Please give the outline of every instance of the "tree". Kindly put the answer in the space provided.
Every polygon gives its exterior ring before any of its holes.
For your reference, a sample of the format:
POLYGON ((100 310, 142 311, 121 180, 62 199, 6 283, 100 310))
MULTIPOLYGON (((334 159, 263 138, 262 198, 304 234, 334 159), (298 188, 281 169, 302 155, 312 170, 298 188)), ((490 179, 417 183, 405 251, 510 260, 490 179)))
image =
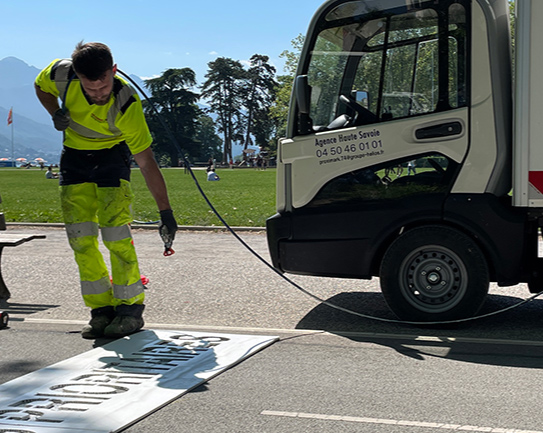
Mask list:
POLYGON ((267 146, 270 134, 273 129, 273 123, 268 114, 275 95, 275 88, 277 84, 274 77, 276 70, 273 66, 268 63, 270 57, 262 55, 256 54, 250 58, 250 67, 247 72, 246 77, 246 84, 243 89, 244 105, 247 111, 246 118, 244 149, 247 149, 249 145, 255 144, 259 146, 267 146), (254 136, 256 143, 253 143, 251 136, 254 136))
POLYGON ((291 96, 294 77, 287 75, 282 75, 277 78, 278 83, 274 91, 275 97, 274 101, 269 110, 270 117, 275 123, 276 140, 280 137, 285 137, 286 133, 288 117, 289 105, 291 96))
POLYGON ((223 162, 227 163, 233 159, 232 152, 232 144, 243 137, 241 130, 241 121, 242 115, 241 108, 243 104, 243 81, 247 75, 240 62, 227 58, 220 57, 208 64, 209 68, 205 81, 202 87, 201 97, 206 98, 210 101, 210 112, 217 114, 217 122, 219 126, 219 131, 223 133, 224 139, 223 162))
POLYGON ((284 67, 284 71, 293 78, 295 77, 299 61, 300 56, 303 46, 305 42, 305 35, 300 34, 290 42, 294 51, 290 51, 286 50, 281 53, 280 57, 286 59, 284 67))
MULTIPOLYGON (((175 138, 182 148, 183 153, 193 155, 199 152, 195 139, 196 129, 196 120, 201 111, 196 103, 200 96, 190 90, 196 83, 196 74, 189 68, 181 69, 168 69, 160 77, 151 79, 145 81, 147 88, 152 92, 151 101, 157 109, 166 125, 172 132, 175 138)), ((154 138, 154 150, 158 158, 164 160, 164 156, 167 156, 172 166, 178 166, 179 156, 179 151, 168 135, 151 106, 145 102, 144 108, 149 126, 154 138)))
POLYGON ((216 159, 220 159, 222 151, 221 149, 222 145, 222 140, 216 133, 215 124, 212 118, 206 114, 202 114, 198 119, 198 124, 196 134, 196 140, 199 145, 200 153, 197 158, 202 161, 207 160, 210 158, 216 159))
MULTIPOLYGON (((280 57, 286 59, 284 69, 287 74, 277 77, 278 83, 274 91, 275 97, 274 102, 270 108, 270 117, 275 121, 276 138, 272 142, 276 143, 278 138, 285 136, 287 127, 289 104, 292 91, 292 87, 305 38, 301 33, 295 38, 291 42, 294 51, 290 51, 286 50, 281 53, 280 57)), ((270 148, 275 147, 273 143, 270 148)))

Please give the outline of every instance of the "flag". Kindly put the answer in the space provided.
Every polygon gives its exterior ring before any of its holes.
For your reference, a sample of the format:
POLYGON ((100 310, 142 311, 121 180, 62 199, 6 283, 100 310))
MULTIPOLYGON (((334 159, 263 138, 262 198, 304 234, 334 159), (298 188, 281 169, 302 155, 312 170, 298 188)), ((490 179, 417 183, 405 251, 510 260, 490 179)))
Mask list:
POLYGON ((11 108, 8 114, 7 123, 8 127, 13 121, 13 117, 12 108, 11 108))

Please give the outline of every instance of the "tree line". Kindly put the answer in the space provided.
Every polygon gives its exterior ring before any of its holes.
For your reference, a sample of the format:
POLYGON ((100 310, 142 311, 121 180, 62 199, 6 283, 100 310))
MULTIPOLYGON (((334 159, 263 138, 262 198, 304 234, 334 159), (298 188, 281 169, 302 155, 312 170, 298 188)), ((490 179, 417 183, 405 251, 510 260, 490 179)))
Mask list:
MULTIPOLYGON (((234 143, 241 144, 245 150, 250 146, 257 146, 270 156, 275 156, 278 138, 285 136, 290 95, 299 57, 305 38, 301 34, 291 41, 292 50, 286 50, 279 56, 285 59, 284 75, 278 75, 274 66, 270 65, 268 56, 258 54, 252 55, 247 69, 238 61, 229 58, 221 57, 209 63, 204 83, 198 87, 195 72, 189 68, 174 68, 164 71, 160 77, 146 80, 146 87, 151 93, 151 100, 181 147, 181 156, 150 104, 144 101, 144 110, 154 141, 153 147, 158 160, 163 165, 177 166, 184 156, 193 161, 207 161, 210 157, 226 164, 234 159, 232 152, 234 143), (196 103, 204 99, 210 108, 202 109, 196 103)), ((509 0, 513 37, 514 33, 514 0, 509 0)))
POLYGON ((270 64, 268 56, 257 54, 252 56, 246 69, 241 62, 230 58, 220 57, 209 63, 204 83, 198 87, 195 72, 189 68, 172 68, 165 71, 159 77, 145 80, 146 87, 151 94, 149 102, 143 101, 145 114, 154 140, 153 148, 158 161, 163 165, 178 166, 184 157, 192 161, 206 161, 212 158, 225 164, 233 160, 233 145, 237 143, 247 149, 251 146, 257 146, 270 156, 275 156, 277 139, 285 133, 289 100, 296 66, 303 39, 301 35, 292 42, 295 52, 286 50, 279 56, 286 58, 285 75, 276 76, 276 68, 270 64), (182 156, 163 124, 164 122, 180 145, 182 156), (209 108, 201 109, 197 103, 203 99, 209 108))

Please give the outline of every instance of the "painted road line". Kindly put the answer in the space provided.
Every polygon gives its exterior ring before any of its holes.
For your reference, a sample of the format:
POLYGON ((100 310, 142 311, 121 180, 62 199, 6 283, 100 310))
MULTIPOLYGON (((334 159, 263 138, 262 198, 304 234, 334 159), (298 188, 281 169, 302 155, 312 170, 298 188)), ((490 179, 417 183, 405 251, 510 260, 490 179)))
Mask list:
POLYGON ((0 431, 35 433, 71 433, 75 432, 96 433, 116 432, 137 421, 276 341, 277 337, 268 336, 189 332, 166 330, 147 330, 118 340, 0 385, 0 431))
POLYGON ((483 432, 488 433, 543 433, 542 431, 505 428, 486 427, 456 424, 444 423, 424 422, 404 420, 386 419, 364 417, 342 416, 319 414, 296 412, 270 411, 262 411, 260 415, 270 416, 294 418, 320 420, 330 421, 349 422, 379 425, 392 425, 438 429, 457 431, 483 432))
MULTIPOLYGON (((285 334, 300 335, 325 334, 334 335, 326 331, 320 330, 277 328, 247 327, 219 326, 200 325, 180 324, 154 323, 150 323, 146 322, 145 328, 159 329, 190 330, 201 332, 214 332, 237 333, 278 334, 276 333, 285 334)), ((73 325, 84 325, 88 323, 88 319, 86 320, 47 319, 35 318, 25 318, 21 320, 14 320, 28 324, 41 324, 62 325, 66 326, 73 325)))
MULTIPOLYGON (((466 337, 420 335, 412 334, 396 334, 340 331, 282 328, 235 327, 227 326, 207 326, 183 324, 145 323, 147 327, 155 329, 187 329, 202 332, 248 333, 267 334, 306 335, 324 335, 373 340, 373 339, 396 340, 406 340, 413 344, 419 343, 427 343, 432 342, 445 345, 448 344, 467 343, 501 345, 528 346, 533 346, 538 347, 543 346, 543 341, 531 340, 501 339, 466 337)), ((21 322, 30 324, 34 323, 38 324, 79 325, 84 325, 88 323, 88 320, 45 319, 38 318, 24 318, 21 322)), ((12 315, 12 323, 18 320, 14 320, 12 315)))

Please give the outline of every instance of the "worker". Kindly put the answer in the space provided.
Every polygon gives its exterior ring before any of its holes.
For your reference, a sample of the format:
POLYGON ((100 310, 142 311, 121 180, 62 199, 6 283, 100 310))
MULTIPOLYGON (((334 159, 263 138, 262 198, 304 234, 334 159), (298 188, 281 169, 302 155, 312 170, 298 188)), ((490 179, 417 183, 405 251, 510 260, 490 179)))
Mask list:
POLYGON ((130 185, 131 154, 139 167, 159 210, 161 222, 159 228, 162 237, 174 241, 177 225, 169 201, 166 184, 151 149, 152 138, 143 113, 141 101, 134 89, 124 80, 116 75, 117 68, 108 45, 96 42, 87 43, 79 42, 70 59, 57 59, 40 72, 35 81, 35 87, 38 99, 51 116, 55 129, 63 132, 63 148, 61 156, 59 178, 61 205, 68 239, 79 269, 82 295, 86 306, 91 308, 91 320, 81 331, 83 338, 92 339, 102 337, 117 338, 139 331, 144 325, 143 315, 145 294, 129 224, 132 220, 131 205, 133 195, 130 185), (111 264, 111 279, 98 245, 98 230, 109 252, 111 264))

